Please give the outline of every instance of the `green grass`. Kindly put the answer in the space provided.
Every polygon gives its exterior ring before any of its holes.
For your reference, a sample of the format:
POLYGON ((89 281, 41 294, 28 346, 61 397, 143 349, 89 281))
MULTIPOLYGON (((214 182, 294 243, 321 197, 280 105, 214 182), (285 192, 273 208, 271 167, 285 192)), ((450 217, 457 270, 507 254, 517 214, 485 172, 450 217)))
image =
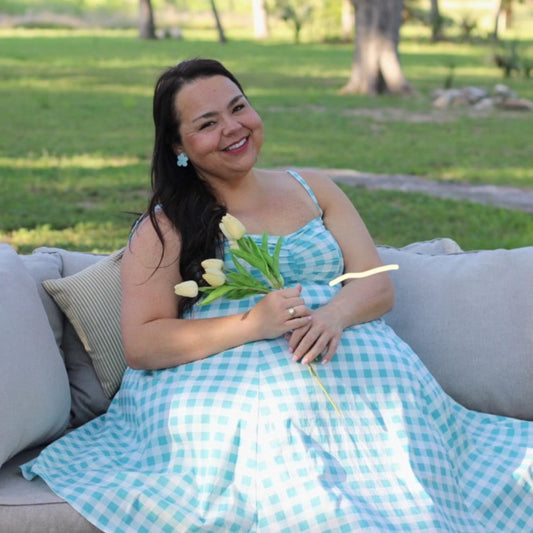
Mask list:
MULTIPOLYGON (((443 43, 432 45, 409 35, 402 43, 402 61, 406 75, 419 94, 413 98, 342 96, 337 93, 349 76, 353 46, 307 43, 296 46, 280 41, 233 40, 223 47, 208 37, 148 42, 137 40, 135 31, 16 30, 0 30, 0 239, 26 252, 39 245, 54 245, 77 249, 110 251, 124 244, 133 217, 127 213, 143 211, 149 189, 149 164, 152 141, 151 102, 154 81, 163 68, 191 55, 219 58, 240 77, 252 101, 265 120, 266 140, 259 165, 266 167, 313 166, 324 168, 350 168, 368 172, 413 174, 438 179, 533 187, 530 140, 533 114, 496 112, 480 115, 463 115, 458 109, 437 112, 430 103, 431 91, 442 86, 451 59, 455 64, 455 86, 476 85, 489 89, 502 81, 500 72, 488 62, 492 49, 485 44, 443 43)), ((442 235, 454 237, 465 248, 511 247, 532 244, 533 230, 529 214, 408 194, 354 190, 354 200, 378 242, 397 245, 442 235)), ((517 77, 505 82, 522 96, 533 100, 533 81, 517 77)))

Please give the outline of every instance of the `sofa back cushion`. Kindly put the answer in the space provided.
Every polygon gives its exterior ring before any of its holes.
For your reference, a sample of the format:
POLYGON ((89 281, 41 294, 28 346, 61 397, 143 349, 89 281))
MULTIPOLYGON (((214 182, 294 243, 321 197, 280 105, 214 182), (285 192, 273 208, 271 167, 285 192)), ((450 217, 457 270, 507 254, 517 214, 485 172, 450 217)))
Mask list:
POLYGON ((396 288, 396 302, 393 310, 385 316, 386 321, 414 350, 448 394, 466 407, 479 411, 533 420, 533 246, 511 250, 492 250, 444 255, 419 254, 391 248, 379 249, 384 263, 399 263, 400 269, 390 274, 396 288))
POLYGON ((52 279, 59 279, 62 275, 62 263, 61 259, 58 255, 34 253, 30 255, 19 255, 26 269, 32 277, 35 283, 40 298, 47 315, 48 320, 53 330, 57 345, 60 346, 63 338, 63 328, 64 322, 62 312, 45 290, 41 283, 45 280, 52 279))
POLYGON ((62 434, 68 422, 70 403, 69 383, 65 367, 34 280, 26 269, 22 260, 8 244, 0 244, 0 461, 0 465, 23 449, 52 440, 62 434))
MULTIPOLYGON (((110 401, 104 392, 102 386, 94 368, 91 358, 85 349, 69 318, 63 315, 61 308, 54 303, 64 320, 63 338, 59 344, 62 350, 69 379, 71 394, 71 409, 69 427, 74 428, 83 424, 106 411, 110 401)), ((106 255, 67 250, 59 248, 41 247, 34 251, 33 256, 53 257, 61 262, 61 277, 68 277, 89 268, 107 257, 106 255)), ((43 286, 42 291, 50 301, 54 301, 43 286)), ((58 279, 54 276, 45 279, 58 279)), ((101 333, 106 336, 107 331, 101 333)))
POLYGON ((111 399, 118 390, 126 365, 120 327, 121 290, 120 271, 121 249, 113 254, 103 258, 80 271, 62 278, 44 281, 43 286, 63 311, 76 332, 91 360, 96 374, 107 398, 111 399))

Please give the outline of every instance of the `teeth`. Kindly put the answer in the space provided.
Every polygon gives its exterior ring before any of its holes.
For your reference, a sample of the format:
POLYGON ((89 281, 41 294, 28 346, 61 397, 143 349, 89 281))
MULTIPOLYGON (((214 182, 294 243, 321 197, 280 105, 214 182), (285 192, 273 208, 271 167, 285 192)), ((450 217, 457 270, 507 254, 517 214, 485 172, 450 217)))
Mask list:
POLYGON ((232 150, 237 149, 244 145, 247 139, 245 138, 243 139, 237 143, 234 144, 228 147, 226 150, 232 150))

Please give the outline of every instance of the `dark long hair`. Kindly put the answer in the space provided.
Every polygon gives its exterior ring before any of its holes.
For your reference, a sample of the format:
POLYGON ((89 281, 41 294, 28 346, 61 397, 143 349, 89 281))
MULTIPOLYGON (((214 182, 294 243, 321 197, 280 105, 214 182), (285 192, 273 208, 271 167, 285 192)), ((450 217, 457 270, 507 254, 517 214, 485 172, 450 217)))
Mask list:
MULTIPOLYGON (((179 266, 181 277, 185 280, 195 280, 199 285, 203 285, 201 261, 211 257, 221 257, 223 252, 219 226, 220 219, 226 212, 225 207, 218 202, 210 186, 198 176, 193 165, 189 163, 186 167, 177 167, 173 144, 181 142, 179 130, 180 126, 180 118, 177 112, 176 97, 183 86, 198 79, 219 75, 229 78, 244 93, 238 80, 218 61, 210 59, 189 59, 164 71, 156 83, 153 104, 153 117, 155 128, 155 138, 151 169, 152 195, 147 212, 161 242, 164 254, 165 239, 157 220, 156 212, 160 208, 179 232, 181 239, 181 248, 179 266)), ((178 316, 183 316, 184 312, 191 308, 196 300, 189 298, 181 298, 178 309, 178 316)))

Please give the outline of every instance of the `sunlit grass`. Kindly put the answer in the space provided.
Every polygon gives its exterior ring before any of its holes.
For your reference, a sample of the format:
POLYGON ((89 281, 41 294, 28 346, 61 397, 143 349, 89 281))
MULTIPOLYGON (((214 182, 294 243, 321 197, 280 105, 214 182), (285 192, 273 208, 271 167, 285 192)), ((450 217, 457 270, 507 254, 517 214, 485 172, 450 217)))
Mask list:
POLYGON ((71 156, 60 156, 42 155, 29 160, 26 158, 12 158, 0 157, 0 167, 24 169, 42 169, 54 167, 62 169, 69 168, 79 168, 100 169, 108 167, 123 167, 139 163, 139 159, 131 156, 127 157, 105 157, 94 154, 82 154, 71 156))
POLYGON ((84 223, 80 222, 71 227, 63 229, 53 229, 50 224, 41 225, 31 229, 23 228, 7 232, 0 230, 0 242, 5 242, 11 245, 20 253, 29 253, 36 248, 42 246, 48 246, 97 253, 109 253, 123 247, 127 240, 129 232, 129 226, 120 227, 115 224, 108 223, 104 224, 84 223))
MULTIPOLYGON (((429 98, 433 90, 442 86, 454 59, 454 86, 476 84, 488 89, 503 81, 524 97, 533 99, 533 83, 521 78, 502 80, 500 71, 489 63, 491 47, 477 44, 439 43, 434 46, 423 40, 406 39, 402 43, 402 61, 407 77, 419 93, 413 99, 338 95, 350 72, 353 46, 310 43, 294 46, 282 37, 266 42, 233 39, 225 46, 218 45, 213 29, 197 28, 187 32, 184 40, 139 41, 134 30, 0 30, 0 115, 0 238, 25 252, 43 244, 95 251, 110 251, 123 245, 135 214, 145 208, 150 182, 149 167, 153 137, 151 101, 154 81, 163 69, 189 56, 217 57, 239 76, 265 123, 266 140, 259 164, 264 167, 311 166, 326 168, 349 168, 369 172, 418 175, 436 179, 533 187, 530 138, 533 115, 498 111, 482 114, 465 113, 462 109, 435 110, 429 98)), ((446 235, 456 238, 465 249, 532 244, 533 238, 528 214, 399 193, 372 192, 356 189, 352 196, 379 242, 402 245, 414 240, 446 235)))

